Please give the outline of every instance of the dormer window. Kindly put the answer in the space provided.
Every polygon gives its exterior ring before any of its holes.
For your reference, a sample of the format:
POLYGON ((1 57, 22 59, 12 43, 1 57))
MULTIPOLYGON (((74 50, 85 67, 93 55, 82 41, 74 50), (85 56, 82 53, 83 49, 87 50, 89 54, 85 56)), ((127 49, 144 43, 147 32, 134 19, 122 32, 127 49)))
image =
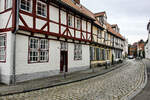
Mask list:
POLYGON ((31 11, 31 0, 21 0, 20 8, 23 10, 28 11, 28 12, 31 11))
POLYGON ((47 5, 44 3, 40 1, 38 1, 37 4, 37 13, 38 15, 46 17, 47 15, 47 5))

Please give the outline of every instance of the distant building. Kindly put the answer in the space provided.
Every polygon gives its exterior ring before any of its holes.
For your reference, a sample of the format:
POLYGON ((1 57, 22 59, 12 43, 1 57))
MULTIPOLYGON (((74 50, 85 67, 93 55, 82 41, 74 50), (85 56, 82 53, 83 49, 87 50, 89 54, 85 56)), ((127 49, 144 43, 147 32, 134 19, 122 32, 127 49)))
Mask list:
POLYGON ((129 45, 129 49, 128 47, 129 51, 128 55, 130 56, 132 56, 136 57, 137 55, 137 43, 132 44, 134 45, 129 45))

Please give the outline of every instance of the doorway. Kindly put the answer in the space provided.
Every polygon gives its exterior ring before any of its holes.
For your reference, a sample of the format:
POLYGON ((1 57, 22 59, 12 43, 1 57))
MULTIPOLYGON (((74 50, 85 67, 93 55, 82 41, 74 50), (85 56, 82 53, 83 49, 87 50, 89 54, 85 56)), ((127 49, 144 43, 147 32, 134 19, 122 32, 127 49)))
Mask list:
POLYGON ((60 72, 68 72, 68 52, 66 51, 61 51, 60 62, 60 72))

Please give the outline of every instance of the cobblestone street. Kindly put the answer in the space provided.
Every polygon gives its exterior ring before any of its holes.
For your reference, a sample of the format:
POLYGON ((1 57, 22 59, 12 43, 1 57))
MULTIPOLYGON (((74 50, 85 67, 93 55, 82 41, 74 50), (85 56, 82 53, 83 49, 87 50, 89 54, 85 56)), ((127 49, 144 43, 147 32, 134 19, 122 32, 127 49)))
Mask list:
POLYGON ((140 61, 130 60, 126 62, 129 64, 124 65, 124 66, 112 71, 108 73, 94 78, 79 82, 69 84, 61 86, 51 88, 35 91, 19 94, 8 96, 1 97, 0 100, 119 100, 123 97, 127 95, 138 87, 140 86, 144 79, 144 73, 145 69, 143 63, 140 61))

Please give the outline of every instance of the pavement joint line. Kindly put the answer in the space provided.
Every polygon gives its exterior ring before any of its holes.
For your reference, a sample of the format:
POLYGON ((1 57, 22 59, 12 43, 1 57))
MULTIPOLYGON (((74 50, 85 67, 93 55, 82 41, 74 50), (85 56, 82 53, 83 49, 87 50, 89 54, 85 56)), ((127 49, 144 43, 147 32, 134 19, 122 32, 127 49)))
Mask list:
POLYGON ((144 74, 142 78, 142 82, 141 80, 140 83, 132 90, 126 95, 125 94, 122 98, 121 96, 121 100, 130 100, 139 93, 141 92, 146 85, 147 83, 147 74, 146 65, 142 60, 142 62, 144 66, 143 65, 144 69, 144 74), (144 77, 144 78, 143 79, 143 77, 144 77))
POLYGON ((128 63, 125 64, 125 62, 122 63, 115 66, 117 67, 112 67, 110 70, 106 71, 103 72, 98 74, 89 76, 82 79, 79 79, 71 81, 64 82, 52 85, 40 88, 33 89, 29 90, 31 89, 21 91, 19 92, 10 93, 4 94, 0 94, 1 97, 13 95, 18 94, 30 92, 44 89, 55 87, 64 85, 73 83, 82 81, 86 80, 99 76, 106 74, 109 74, 109 72, 113 72, 111 71, 116 70, 124 66, 126 66, 130 64, 128 63))

